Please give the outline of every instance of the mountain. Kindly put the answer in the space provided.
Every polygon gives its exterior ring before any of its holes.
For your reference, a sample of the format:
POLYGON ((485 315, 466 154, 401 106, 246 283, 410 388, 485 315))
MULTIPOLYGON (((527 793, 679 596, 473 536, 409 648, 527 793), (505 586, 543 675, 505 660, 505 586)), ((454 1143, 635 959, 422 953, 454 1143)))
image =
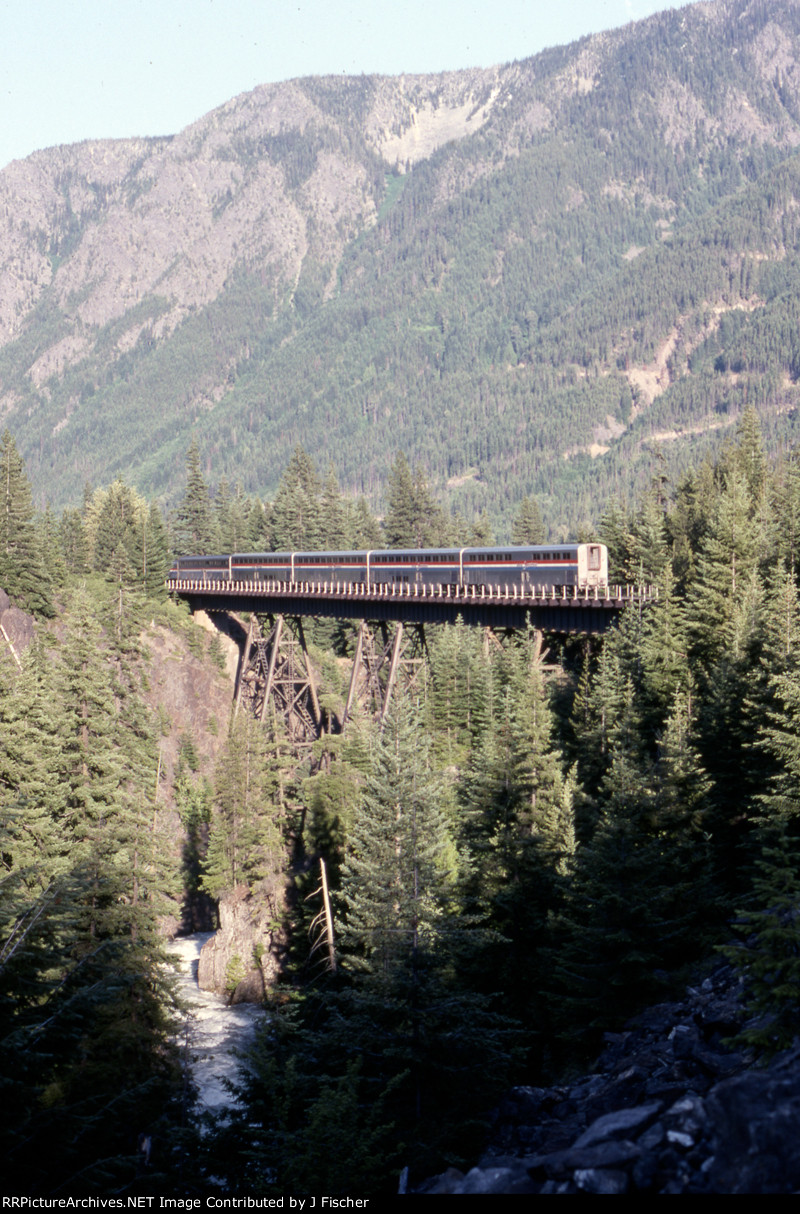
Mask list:
POLYGON ((501 67, 424 76, 303 79, 256 88, 207 115, 171 139, 90 142, 39 152, 0 171, 0 423, 12 428, 40 501, 75 502, 86 482, 103 483, 120 474, 169 503, 182 489, 185 452, 195 431, 211 479, 241 480, 245 489, 270 494, 298 441, 322 466, 333 463, 343 487, 377 498, 398 448, 425 465, 433 482, 467 513, 485 508, 502 522, 525 493, 537 493, 553 535, 573 530, 602 511, 608 493, 648 482, 656 470, 671 475, 720 443, 746 404, 757 404, 770 446, 796 440, 800 366, 800 4, 795 0, 715 0, 669 12, 501 67))

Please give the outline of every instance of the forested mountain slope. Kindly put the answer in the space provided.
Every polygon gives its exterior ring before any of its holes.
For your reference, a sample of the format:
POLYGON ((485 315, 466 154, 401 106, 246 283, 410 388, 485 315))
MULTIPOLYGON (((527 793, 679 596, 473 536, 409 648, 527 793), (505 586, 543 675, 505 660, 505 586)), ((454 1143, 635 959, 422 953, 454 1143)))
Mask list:
POLYGON ((181 491, 184 452, 194 429, 213 479, 241 480, 247 490, 271 493, 298 441, 320 463, 332 461, 344 487, 376 497, 399 447, 466 511, 506 515, 526 492, 539 494, 552 532, 572 531, 599 513, 609 490, 649 480, 657 458, 676 468, 719 441, 747 403, 759 407, 768 441, 774 446, 794 436, 798 365, 800 142, 800 6, 793 0, 716 0, 684 8, 498 68, 420 77, 315 78, 263 86, 214 111, 172 139, 88 143, 41 152, 0 172, 0 414, 15 433, 40 499, 76 501, 86 480, 107 481, 119 473, 170 501, 181 491))

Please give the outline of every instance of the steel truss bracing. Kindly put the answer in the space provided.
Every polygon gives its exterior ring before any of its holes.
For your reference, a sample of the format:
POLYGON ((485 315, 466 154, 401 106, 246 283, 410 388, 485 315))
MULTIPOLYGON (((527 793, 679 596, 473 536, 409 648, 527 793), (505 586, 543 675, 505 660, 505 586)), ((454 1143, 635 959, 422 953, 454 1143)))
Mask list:
POLYGON ((310 744, 322 731, 322 719, 313 668, 310 661, 301 618, 282 615, 259 617, 252 615, 241 658, 236 693, 234 713, 244 704, 254 716, 263 722, 271 712, 284 720, 289 739, 296 744, 310 744))
MULTIPOLYGON (((262 722, 274 718, 283 719, 288 737, 296 745, 309 745, 325 732, 342 732, 357 709, 378 721, 382 727, 397 687, 407 691, 421 690, 426 668, 427 648, 424 625, 360 620, 356 632, 353 662, 345 704, 341 716, 321 710, 313 666, 309 656, 302 619, 296 616, 253 616, 250 620, 240 659, 233 713, 245 710, 262 722)), ((518 632, 515 628, 484 628, 484 645, 488 651, 499 651, 518 632)), ((534 661, 544 673, 558 672, 560 665, 549 663, 542 632, 534 630, 534 661)))
MULTIPOLYGON (((550 655, 550 650, 546 648, 544 635, 541 630, 535 629, 532 632, 533 647, 532 656, 533 663, 545 674, 553 674, 561 672, 562 668, 560 662, 547 662, 550 655)), ((502 652, 505 644, 518 635, 519 630, 512 628, 499 629, 488 627, 484 628, 484 651, 487 656, 493 652, 502 652)))
POLYGON ((423 624, 405 626, 398 622, 391 635, 385 621, 370 623, 362 620, 358 626, 352 672, 342 722, 344 729, 356 703, 369 713, 378 717, 382 726, 388 711, 393 693, 399 682, 408 691, 419 685, 427 649, 423 624))

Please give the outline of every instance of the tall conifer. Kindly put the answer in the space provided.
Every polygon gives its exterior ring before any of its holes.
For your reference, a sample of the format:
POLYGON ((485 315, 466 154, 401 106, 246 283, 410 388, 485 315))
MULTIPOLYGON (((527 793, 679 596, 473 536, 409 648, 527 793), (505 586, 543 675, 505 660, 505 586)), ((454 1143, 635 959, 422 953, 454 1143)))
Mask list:
POLYGON ((17 606, 45 616, 53 616, 50 579, 42 559, 36 534, 30 485, 12 435, 7 429, 0 439, 0 588, 4 588, 17 606))

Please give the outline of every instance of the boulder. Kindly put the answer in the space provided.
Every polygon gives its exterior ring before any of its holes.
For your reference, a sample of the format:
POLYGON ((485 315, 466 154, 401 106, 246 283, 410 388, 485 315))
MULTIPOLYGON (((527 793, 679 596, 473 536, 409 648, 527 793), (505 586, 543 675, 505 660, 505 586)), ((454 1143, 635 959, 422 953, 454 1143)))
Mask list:
POLYGON ((223 895, 219 903, 219 928, 201 949, 198 968, 198 984, 201 989, 229 995, 231 1003, 262 1002, 268 988, 277 980, 287 942, 282 925, 285 907, 285 888, 283 879, 277 876, 263 882, 252 892, 244 884, 223 895))

